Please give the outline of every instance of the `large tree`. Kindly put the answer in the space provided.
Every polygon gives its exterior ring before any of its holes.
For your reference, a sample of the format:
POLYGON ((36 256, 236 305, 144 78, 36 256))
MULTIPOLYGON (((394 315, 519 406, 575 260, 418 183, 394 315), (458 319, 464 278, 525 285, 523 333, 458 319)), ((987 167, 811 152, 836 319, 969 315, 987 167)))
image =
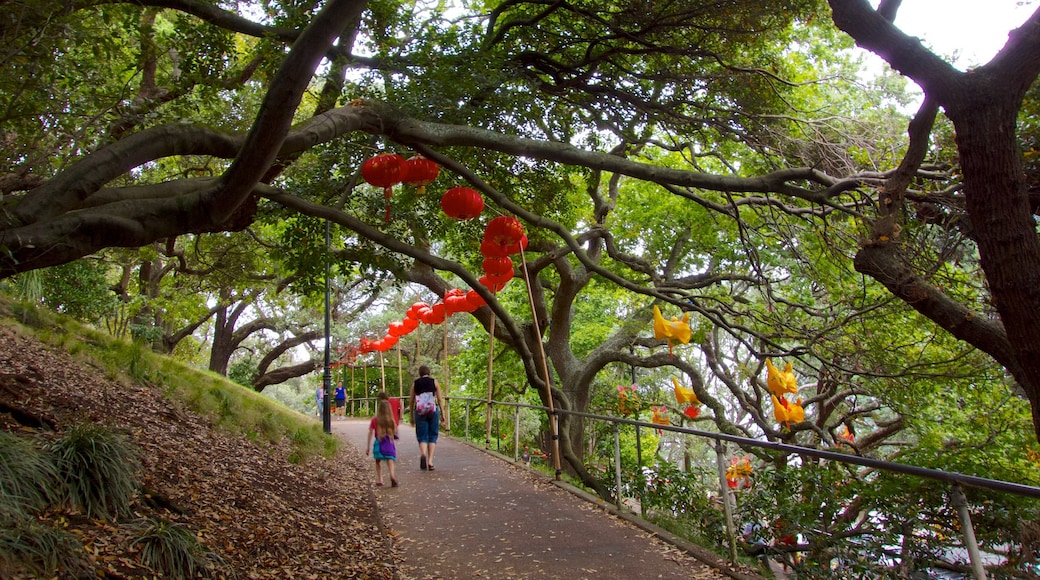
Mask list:
MULTIPOLYGON (((832 243, 835 230, 854 238, 860 219, 873 224, 861 238, 854 266, 950 333, 987 353, 1005 367, 1029 397, 1040 430, 1040 339, 1031 323, 1040 303, 1035 262, 1040 256, 1015 133, 1015 117, 1040 65, 1040 15, 1034 14, 993 61, 971 73, 960 73, 892 26, 892 3, 831 2, 835 24, 925 88, 926 97, 901 160, 870 147, 886 124, 870 106, 856 120, 831 116, 818 85, 844 39, 822 18, 825 7, 811 0, 783 2, 490 3, 477 27, 421 4, 332 0, 322 7, 264 4, 268 11, 168 0, 98 3, 36 2, 12 13, 3 31, 8 61, 34 73, 4 77, 4 213, 0 227, 0 276, 67 262, 108 247, 137 247, 189 233, 233 231, 302 214, 334 222, 344 263, 363 261, 441 295, 459 282, 483 292, 490 306, 474 314, 487 329, 496 316, 500 335, 520 353, 530 384, 565 408, 583 408, 595 375, 609 365, 678 366, 661 348, 634 353, 629 347, 661 346, 646 337, 651 302, 693 313, 706 327, 722 328, 757 356, 805 353, 814 336, 784 329, 780 310, 744 308, 749 293, 796 312, 809 312, 809 304, 781 288, 790 268, 757 252, 781 241, 832 243), (396 192, 390 221, 383 221, 381 194, 357 184, 356 166, 379 147, 410 148, 442 163, 448 181, 477 187, 497 211, 517 215, 528 228, 534 313, 510 312, 479 284, 479 226, 440 219, 435 200, 410 191, 396 192), (954 268, 954 256, 933 250, 937 234, 921 233, 944 222, 918 223, 909 203, 951 212, 963 205, 959 247, 977 248, 989 292, 957 297, 937 285, 936 273, 954 268), (571 336, 574 304, 591 283, 608 283, 630 293, 626 320, 592 349, 574 348, 571 336), (956 129, 956 165, 941 165, 927 139, 940 105, 956 129), (648 203, 668 208, 637 237, 630 208, 648 203), (121 31, 88 50, 82 40, 115 28, 121 31), (555 373, 546 385, 540 343, 555 373)), ((565 428, 563 452, 580 471, 565 428)))

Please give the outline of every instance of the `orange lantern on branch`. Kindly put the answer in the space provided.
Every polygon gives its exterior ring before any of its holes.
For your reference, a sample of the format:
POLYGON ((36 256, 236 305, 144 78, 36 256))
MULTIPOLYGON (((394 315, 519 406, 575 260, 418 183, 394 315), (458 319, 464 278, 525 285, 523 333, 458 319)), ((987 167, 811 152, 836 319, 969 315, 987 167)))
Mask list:
POLYGON ((782 372, 767 357, 766 361, 767 373, 767 387, 770 392, 772 401, 774 405, 774 419, 786 429, 805 420, 805 412, 802 406, 802 399, 798 398, 795 402, 787 401, 786 394, 797 394, 798 389, 796 379, 792 369, 792 365, 789 361, 782 372))
POLYGON ((393 186, 401 182, 402 178, 402 167, 405 159, 399 155, 390 153, 384 153, 368 159, 362 164, 361 173, 364 180, 373 186, 383 188, 384 197, 386 205, 386 213, 385 220, 389 222, 390 212, 390 200, 393 186))
POLYGON ((437 163, 424 157, 416 155, 406 160, 402 163, 401 172, 401 181, 409 186, 416 187, 417 193, 421 195, 425 193, 426 186, 434 181, 439 173, 439 167, 437 163))
POLYGON ((441 207, 445 214, 454 219, 462 221, 474 218, 478 216, 482 213, 484 206, 484 200, 478 191, 465 187, 456 187, 448 190, 443 194, 441 201, 441 207))
POLYGON ((674 387, 674 391, 677 402, 680 406, 686 405, 683 411, 683 415, 691 419, 695 419, 699 416, 701 403, 698 399, 693 389, 689 388, 683 387, 675 377, 671 377, 674 387))
POLYGON ((667 339, 670 353, 672 352, 672 347, 675 341, 688 344, 692 337, 692 333, 689 323, 689 312, 685 312, 682 319, 674 318, 670 320, 666 320, 657 305, 653 306, 653 326, 656 339, 667 339))

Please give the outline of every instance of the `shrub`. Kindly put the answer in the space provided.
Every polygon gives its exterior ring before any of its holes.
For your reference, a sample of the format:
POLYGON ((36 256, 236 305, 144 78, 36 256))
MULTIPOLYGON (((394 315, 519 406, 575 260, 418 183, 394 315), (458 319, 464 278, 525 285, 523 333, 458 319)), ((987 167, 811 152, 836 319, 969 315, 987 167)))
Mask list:
POLYGON ((131 501, 139 486, 138 473, 140 463, 134 446, 122 436, 109 428, 85 423, 71 427, 52 447, 59 475, 63 502, 79 508, 89 517, 109 518, 129 513, 131 501))
POLYGON ((41 525, 30 519, 10 521, 0 525, 0 577, 10 577, 27 573, 34 577, 55 577, 59 571, 66 577, 86 577, 91 575, 91 570, 85 559, 81 544, 70 534, 41 525))
POLYGON ((52 458, 45 452, 33 445, 30 440, 5 431, 0 431, 0 521, 6 521, 13 518, 22 519, 28 517, 30 511, 42 509, 58 497, 57 488, 58 479, 52 458))
POLYGON ((219 560, 219 556, 206 550, 191 530, 179 524, 151 518, 131 545, 140 548, 141 561, 154 571, 165 577, 176 578, 194 578, 212 575, 214 560, 219 560))

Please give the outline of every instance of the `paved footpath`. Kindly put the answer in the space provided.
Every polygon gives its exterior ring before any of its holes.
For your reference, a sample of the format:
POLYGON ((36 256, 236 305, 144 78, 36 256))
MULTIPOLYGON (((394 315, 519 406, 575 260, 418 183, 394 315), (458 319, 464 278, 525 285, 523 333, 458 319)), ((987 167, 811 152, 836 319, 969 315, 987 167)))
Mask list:
MULTIPOLYGON (((709 567, 686 551, 661 540, 657 536, 564 489, 546 477, 442 434, 435 453, 436 472, 420 471, 418 446, 411 426, 402 421, 398 445, 397 478, 401 486, 392 489, 384 470, 385 487, 376 487, 373 461, 371 480, 385 525, 397 538, 402 558, 400 571, 403 578, 428 579, 497 578, 635 579, 652 578, 701 579, 750 578, 754 575, 709 567)), ((369 420, 333 420, 331 430, 364 451, 369 420)))

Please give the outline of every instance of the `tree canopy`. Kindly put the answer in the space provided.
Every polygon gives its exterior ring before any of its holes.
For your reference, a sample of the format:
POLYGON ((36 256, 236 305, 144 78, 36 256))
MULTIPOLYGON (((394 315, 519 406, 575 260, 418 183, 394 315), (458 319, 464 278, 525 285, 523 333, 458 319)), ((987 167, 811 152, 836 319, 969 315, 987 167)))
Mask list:
MULTIPOLYGON (((326 261, 366 307, 383 283, 417 283, 439 299, 454 287, 472 288, 489 304, 471 316, 512 350, 542 401, 578 411, 588 409, 596 381, 613 380, 627 366, 678 377, 695 391, 720 431, 821 445, 857 420, 870 429, 856 444, 867 453, 904 428, 914 394, 987 387, 981 398, 1025 397, 1040 434, 1040 244, 1036 232, 1035 95, 1028 93, 1040 69, 1040 12, 1032 14, 991 62, 963 73, 892 24, 900 3, 858 0, 561 2, 515 1, 458 3, 334 0, 315 2, 84 1, 11 3, 1 30, 9 72, 0 76, 5 153, 0 170, 0 276, 9 277, 119 248, 149 248, 180 265, 179 273, 219 272, 206 291, 222 298, 216 307, 182 306, 166 342, 216 316, 212 369, 226 371, 231 351, 245 339, 227 318, 265 289, 270 314, 299 305, 277 294, 287 288, 313 299, 326 261), (516 274, 529 280, 530 296, 511 289, 493 295, 481 282, 480 234, 488 215, 517 216, 530 240, 516 274), (387 150, 438 162, 442 173, 428 192, 400 185, 387 197, 358 174, 364 160, 387 150), (794 361, 806 384, 807 421, 778 426, 763 377, 767 357, 794 361), (897 78, 867 87, 859 80, 852 42, 876 53, 925 92, 912 119, 900 112, 897 78), (671 316, 691 315, 692 348, 675 357, 649 331, 653 304, 671 316), (478 190, 488 205, 482 218, 460 223, 443 215, 438 193, 457 184, 478 190), (323 243, 322 220, 332 226, 332 247, 323 243)), ((579 426, 563 421, 561 453, 583 480, 579 426)), ((303 320, 274 354, 316 337, 303 320)))

